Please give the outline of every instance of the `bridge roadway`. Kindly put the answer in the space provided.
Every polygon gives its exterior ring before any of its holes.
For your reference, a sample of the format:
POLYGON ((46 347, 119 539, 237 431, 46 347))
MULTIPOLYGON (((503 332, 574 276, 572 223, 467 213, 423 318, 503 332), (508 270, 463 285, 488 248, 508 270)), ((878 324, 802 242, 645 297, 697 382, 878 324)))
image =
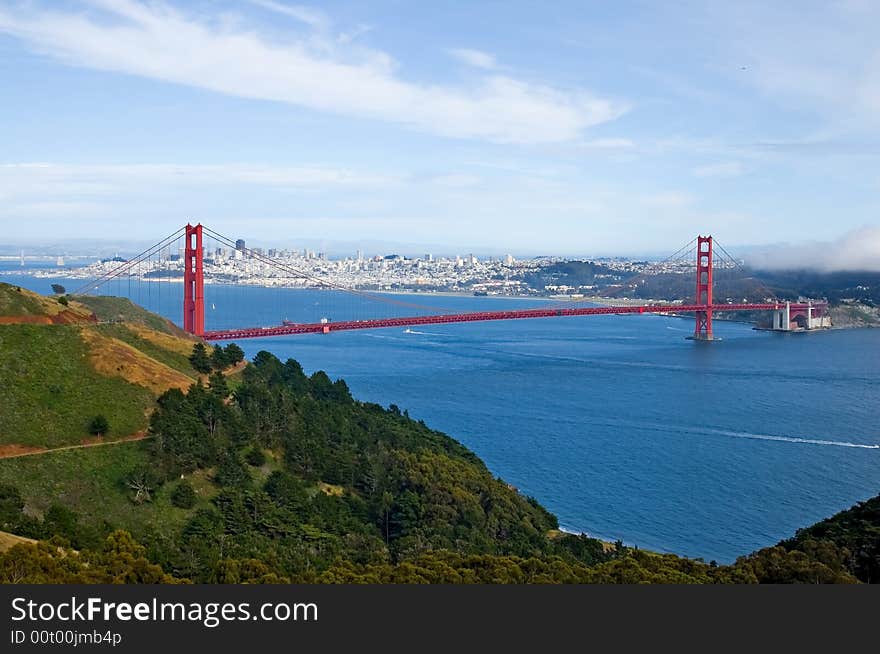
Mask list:
MULTIPOLYGON (((715 312, 780 310, 785 307, 784 303, 761 304, 666 305, 610 306, 598 306, 563 308, 556 307, 516 310, 488 311, 418 316, 396 317, 321 323, 301 323, 278 326, 207 331, 202 335, 205 340, 213 341, 315 333, 326 333, 339 331, 485 321, 594 315, 618 315, 651 313, 658 314, 675 314, 704 312, 710 309, 715 312)), ((806 310, 809 304, 791 303, 790 310, 806 310)))

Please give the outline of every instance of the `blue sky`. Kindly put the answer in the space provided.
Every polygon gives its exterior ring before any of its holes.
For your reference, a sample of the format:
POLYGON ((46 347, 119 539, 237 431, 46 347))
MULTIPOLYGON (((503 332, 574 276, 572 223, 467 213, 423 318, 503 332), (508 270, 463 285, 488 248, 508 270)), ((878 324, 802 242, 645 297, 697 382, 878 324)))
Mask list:
POLYGON ((698 233, 714 233, 725 245, 824 241, 861 248, 860 258, 880 260, 880 39, 880 4, 873 2, 475 2, 331 1, 309 6, 280 0, 141 2, 134 0, 4 0, 0 5, 0 217, 6 242, 35 241, 45 232, 57 238, 123 236, 136 240, 158 239, 192 216, 223 233, 265 241, 321 240, 423 243, 514 251, 590 254, 673 251, 698 233))

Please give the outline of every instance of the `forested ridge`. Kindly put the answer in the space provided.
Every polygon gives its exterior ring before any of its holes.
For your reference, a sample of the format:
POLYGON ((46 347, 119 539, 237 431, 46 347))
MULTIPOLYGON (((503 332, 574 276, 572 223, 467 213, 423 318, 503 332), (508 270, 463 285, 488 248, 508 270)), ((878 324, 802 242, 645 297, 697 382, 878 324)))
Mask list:
MULTIPOLYGON (((461 556, 491 555, 527 558, 551 554, 570 563, 606 561, 616 553, 597 540, 559 534, 552 540, 546 535, 558 526, 554 517, 531 498, 524 497, 492 475, 474 454, 454 440, 410 418, 399 409, 354 401, 344 381, 331 381, 323 371, 307 377, 295 360, 283 362, 263 351, 245 369, 234 392, 222 374, 211 374, 208 384, 196 383, 186 393, 174 388, 161 396, 150 422, 147 462, 125 472, 116 487, 129 495, 132 513, 149 504, 161 489, 171 487, 171 501, 184 508, 202 502, 177 534, 144 533, 139 536, 148 559, 175 577, 199 582, 248 580, 256 574, 274 580, 319 581, 323 575, 351 578, 362 565, 366 574, 378 574, 374 567, 412 561, 432 567, 431 555, 440 552, 461 556), (211 496, 206 504, 189 480, 206 476, 211 483, 200 491, 211 496)), ((72 510, 55 504, 39 519, 27 514, 17 488, 5 485, 0 516, 2 530, 37 538, 61 537, 69 549, 102 551, 104 539, 126 524, 84 524, 72 510)))
POLYGON ((413 419, 394 405, 387 408, 353 399, 344 381, 332 381, 323 371, 307 376, 295 360, 282 361, 261 351, 233 383, 218 372, 187 390, 171 389, 161 396, 148 428, 151 439, 130 446, 144 448, 139 463, 120 471, 111 492, 124 495, 130 509, 112 520, 87 519, 62 504, 54 504, 37 517, 14 484, 0 484, 0 530, 38 539, 43 543, 16 545, 0 556, 0 581, 5 582, 386 583, 677 583, 836 582, 877 581, 879 519, 876 499, 799 533, 795 538, 745 557, 728 566, 647 552, 560 532, 555 517, 532 498, 525 497, 493 475, 473 453, 453 439, 413 419), (138 512, 155 510, 161 495, 181 522, 171 530, 139 525, 138 512))

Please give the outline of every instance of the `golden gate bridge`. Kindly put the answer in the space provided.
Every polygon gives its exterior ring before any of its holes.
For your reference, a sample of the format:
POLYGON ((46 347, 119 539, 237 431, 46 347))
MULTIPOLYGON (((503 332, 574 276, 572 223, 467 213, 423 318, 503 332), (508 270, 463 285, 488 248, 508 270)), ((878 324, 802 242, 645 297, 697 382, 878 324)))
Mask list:
MULTIPOLYGON (((100 292, 126 296, 147 308, 154 297, 162 298, 161 281, 182 288, 182 293, 171 293, 171 297, 182 305, 182 326, 185 331, 209 341, 230 340, 424 325, 581 316, 649 314, 694 314, 693 341, 713 341, 713 314, 727 312, 772 312, 772 329, 789 332, 796 326, 808 328, 823 324, 827 306, 825 302, 713 302, 716 273, 734 268, 739 264, 722 248, 722 265, 718 267, 713 236, 698 236, 676 254, 692 245, 694 280, 694 299, 686 303, 653 303, 612 306, 581 306, 573 300, 561 305, 466 312, 419 304, 395 297, 348 287, 269 256, 257 249, 251 249, 200 224, 188 225, 134 257, 98 274, 75 291, 73 295, 100 292), (271 325, 247 325, 249 311, 231 312, 246 325, 207 329, 206 307, 215 305, 206 301, 206 287, 215 288, 215 283, 206 284, 206 242, 208 238, 267 271, 273 270, 283 279, 297 281, 300 287, 333 294, 337 297, 357 298, 362 303, 361 312, 369 305, 382 305, 384 310, 358 314, 348 307, 343 320, 317 319, 294 322, 283 318, 271 325), (160 285, 154 290, 151 285, 144 294, 138 285, 136 294, 132 289, 132 281, 160 285)), ((324 313, 331 303, 322 301, 313 303, 324 313)), ((231 284, 242 288, 241 280, 228 279, 231 284)), ((279 306, 279 313, 284 313, 289 307, 279 306)), ((166 306, 170 294, 165 290, 166 306)))

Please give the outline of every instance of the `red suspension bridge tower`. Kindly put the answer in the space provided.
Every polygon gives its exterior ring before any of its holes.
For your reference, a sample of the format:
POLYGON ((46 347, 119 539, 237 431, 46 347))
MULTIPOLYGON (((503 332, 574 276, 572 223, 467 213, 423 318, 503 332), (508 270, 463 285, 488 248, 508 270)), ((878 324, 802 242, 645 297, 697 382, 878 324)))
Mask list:
POLYGON ((693 340, 713 341, 712 319, 713 289, 713 236, 698 236, 697 240, 696 269, 696 285, 695 304, 704 306, 706 308, 696 312, 696 320, 693 340))
POLYGON ((204 291, 203 256, 203 236, 201 223, 194 226, 187 224, 185 231, 185 238, 184 299, 184 330, 197 336, 203 336, 205 332, 204 291))

